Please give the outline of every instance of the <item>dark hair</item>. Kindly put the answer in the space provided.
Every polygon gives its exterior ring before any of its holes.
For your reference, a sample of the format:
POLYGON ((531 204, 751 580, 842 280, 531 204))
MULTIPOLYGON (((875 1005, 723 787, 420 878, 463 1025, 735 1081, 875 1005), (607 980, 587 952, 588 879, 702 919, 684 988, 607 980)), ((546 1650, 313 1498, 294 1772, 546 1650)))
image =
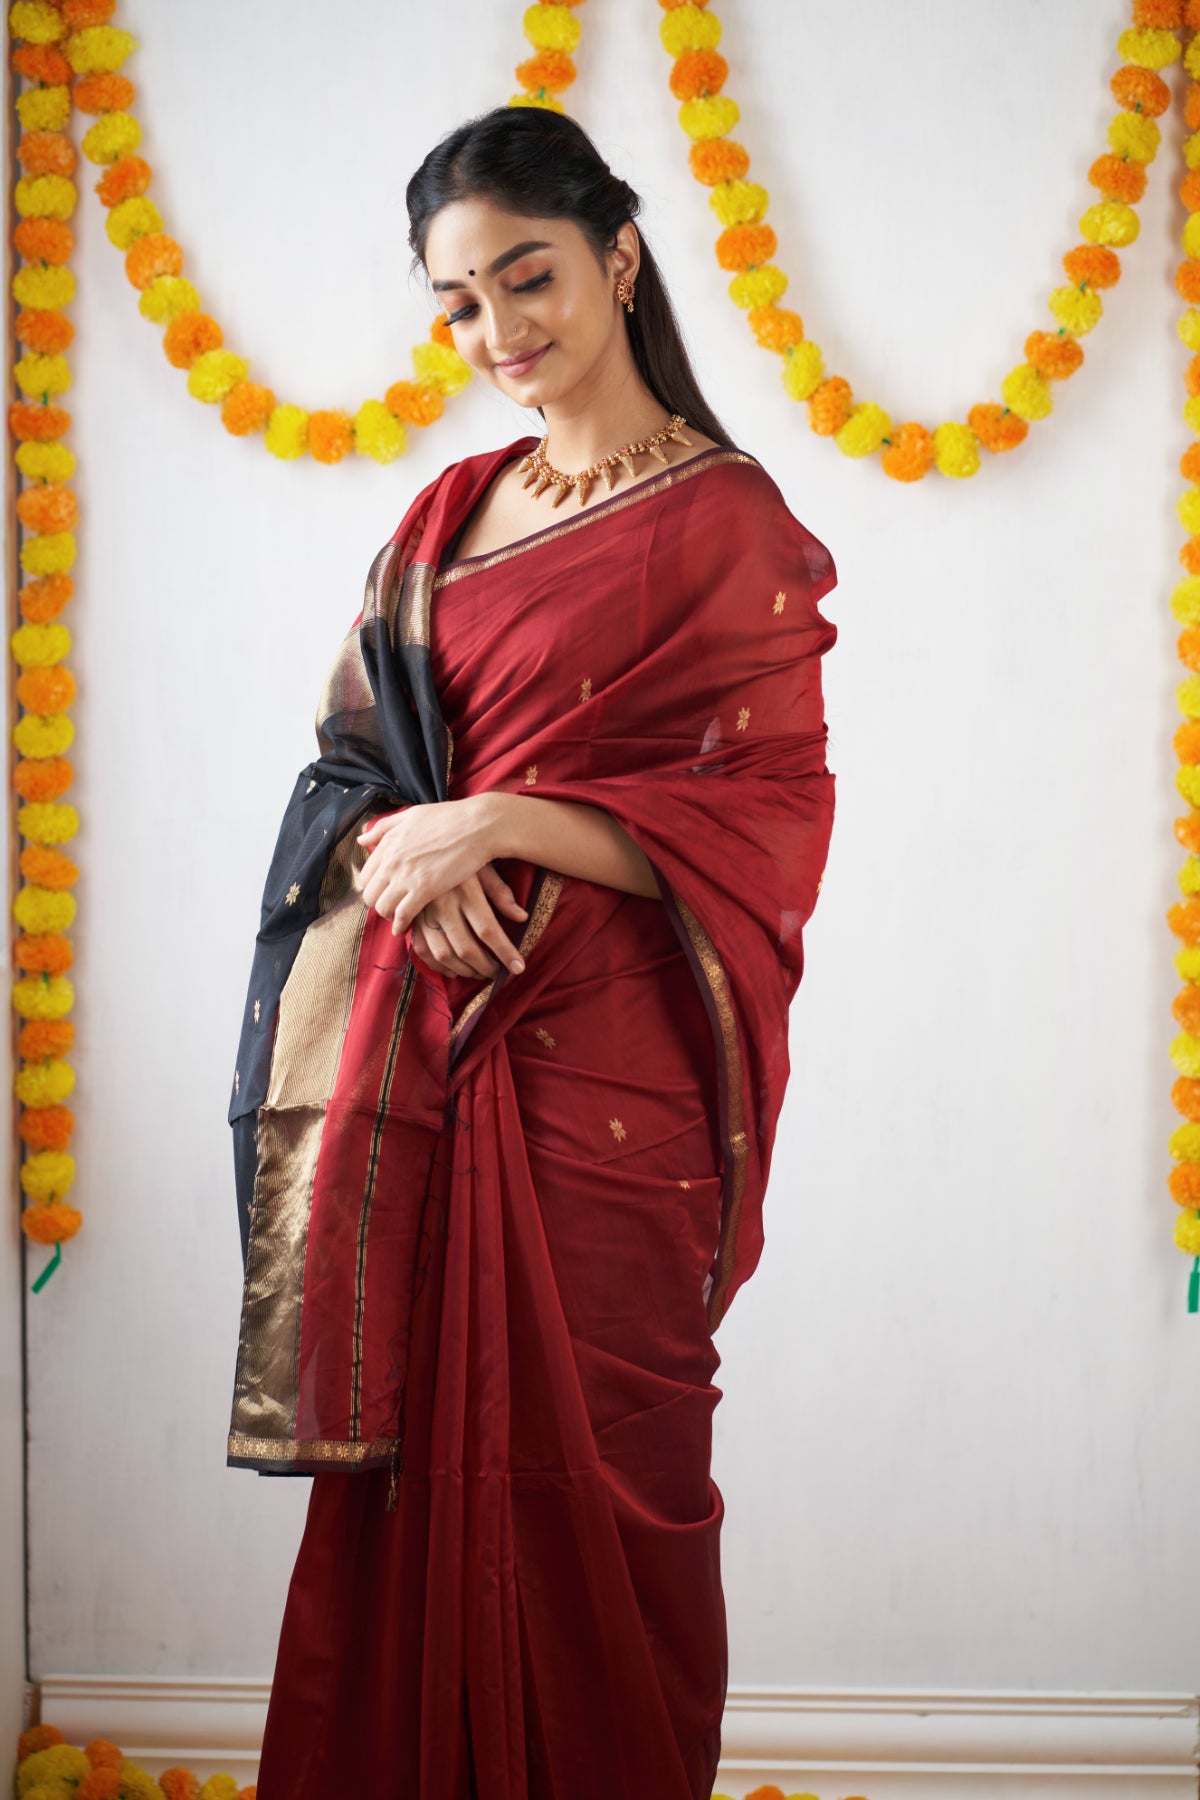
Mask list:
MULTIPOLYGON (((511 212, 531 217, 568 218, 582 229, 602 265, 621 225, 639 214, 642 200, 628 183, 615 176, 586 132, 570 117, 545 108, 500 106, 452 129, 431 150, 407 184, 406 198, 415 268, 423 268, 427 235, 434 216, 446 204, 469 197, 483 197, 511 212)), ((690 425, 727 449, 737 447, 700 392, 662 276, 644 237, 639 233, 641 251, 634 312, 624 314, 635 365, 648 388, 669 413, 680 413, 690 425)))

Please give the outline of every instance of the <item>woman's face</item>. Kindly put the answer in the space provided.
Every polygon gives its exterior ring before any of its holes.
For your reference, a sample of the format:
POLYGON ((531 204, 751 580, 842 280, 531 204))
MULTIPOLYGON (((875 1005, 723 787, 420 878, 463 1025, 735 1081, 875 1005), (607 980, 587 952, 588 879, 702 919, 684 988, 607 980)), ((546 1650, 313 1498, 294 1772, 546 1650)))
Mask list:
POLYGON ((636 275, 637 237, 632 223, 623 224, 606 273, 580 227, 570 220, 534 218, 506 211, 481 198, 469 198, 447 204, 434 217, 426 236, 425 263, 434 290, 445 309, 457 350, 473 369, 526 408, 551 405, 607 369, 611 359, 630 357, 628 342, 614 288, 620 274, 636 275))

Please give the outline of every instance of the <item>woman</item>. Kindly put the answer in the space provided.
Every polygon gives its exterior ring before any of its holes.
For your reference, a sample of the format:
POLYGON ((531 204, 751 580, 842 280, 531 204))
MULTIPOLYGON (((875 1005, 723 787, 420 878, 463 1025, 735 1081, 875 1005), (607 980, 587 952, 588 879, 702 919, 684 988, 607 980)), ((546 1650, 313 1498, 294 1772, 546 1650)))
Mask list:
POLYGON ((452 465, 420 494, 371 567, 363 609, 340 650, 318 713, 319 756, 297 778, 268 877, 231 1103, 246 1275, 228 1461, 266 1473, 313 1474, 309 1511, 284 1615, 258 1787, 260 1800, 395 1793, 419 1800, 700 1800, 715 1778, 728 1665, 718 1543, 723 1504, 710 1472, 715 1327, 760 1256, 762 1197, 788 1071, 787 1018, 832 831, 834 777, 827 769, 819 660, 837 636, 816 605, 837 581, 831 554, 790 512, 760 464, 734 446, 699 394, 658 270, 633 221, 640 204, 573 121, 543 109, 501 108, 448 134, 409 182, 410 242, 469 365, 548 428, 452 465))

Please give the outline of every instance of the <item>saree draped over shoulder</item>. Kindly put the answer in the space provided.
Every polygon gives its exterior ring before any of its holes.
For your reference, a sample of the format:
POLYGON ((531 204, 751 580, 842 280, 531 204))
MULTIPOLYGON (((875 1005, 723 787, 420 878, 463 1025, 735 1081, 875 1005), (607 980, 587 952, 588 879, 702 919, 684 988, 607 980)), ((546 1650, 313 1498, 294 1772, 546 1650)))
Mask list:
POLYGON ((787 1026, 835 815, 819 668, 837 633, 817 607, 837 581, 831 553, 790 512, 762 466, 739 451, 710 449, 582 511, 548 510, 545 528, 494 554, 449 562, 459 532, 494 477, 535 438, 455 463, 420 494, 369 570, 363 607, 338 652, 317 712, 318 757, 298 775, 268 872, 229 1109, 245 1275, 228 1452, 230 1465, 316 1477, 283 1625, 258 1790, 262 1800, 368 1790, 429 1800, 694 1799, 712 1791, 727 1676, 718 1549, 723 1502, 710 1474, 715 1329, 762 1254, 763 1202, 789 1068, 787 1026), (505 923, 527 966, 486 979, 443 976, 362 899, 366 818, 495 789, 603 808, 646 852, 660 895, 638 896, 506 857, 497 862, 529 916, 505 923))

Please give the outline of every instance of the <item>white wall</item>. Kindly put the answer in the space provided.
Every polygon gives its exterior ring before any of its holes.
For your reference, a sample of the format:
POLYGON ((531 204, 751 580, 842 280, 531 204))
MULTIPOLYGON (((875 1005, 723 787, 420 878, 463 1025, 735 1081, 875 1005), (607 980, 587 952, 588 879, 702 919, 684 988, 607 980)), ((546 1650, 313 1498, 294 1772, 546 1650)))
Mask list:
MULTIPOLYGON (((836 557, 841 583, 824 607, 842 632, 825 674, 839 817, 792 1028, 794 1070, 768 1199, 765 1261, 723 1327, 715 1473, 727 1501, 724 1558, 734 1686, 1191 1690, 1200 1654, 1195 1378, 1197 1335, 1167 1192, 1173 940, 1164 922, 1182 855, 1172 838, 1178 461, 1186 354, 1177 337, 1178 124, 1153 170, 1138 243, 1052 419, 970 481, 897 485, 815 437, 726 296, 705 192, 690 177, 650 0, 586 4, 573 109, 646 199, 645 229, 668 274, 710 400, 836 557)), ((83 518, 73 618, 78 676, 77 1156, 85 1229, 31 1312, 33 1673, 267 1676, 309 1485, 227 1471, 223 1459, 241 1285, 225 1103, 263 876, 293 775, 312 756, 316 694, 372 559, 420 485, 453 458, 530 430, 528 418, 477 385, 392 467, 287 465, 228 435, 167 363, 106 236, 88 165, 80 212, 73 405, 83 518)), ((1124 0, 909 5, 717 0, 753 176, 766 182, 794 304, 829 364, 900 420, 960 418, 1019 361, 1091 199, 1085 171, 1104 148, 1124 0)), ((143 41, 131 64, 157 200, 211 311, 282 399, 351 406, 403 375, 430 310, 408 271, 402 188, 436 134, 512 93, 522 5, 460 0, 448 14, 410 4, 129 0, 120 17, 143 41)))

